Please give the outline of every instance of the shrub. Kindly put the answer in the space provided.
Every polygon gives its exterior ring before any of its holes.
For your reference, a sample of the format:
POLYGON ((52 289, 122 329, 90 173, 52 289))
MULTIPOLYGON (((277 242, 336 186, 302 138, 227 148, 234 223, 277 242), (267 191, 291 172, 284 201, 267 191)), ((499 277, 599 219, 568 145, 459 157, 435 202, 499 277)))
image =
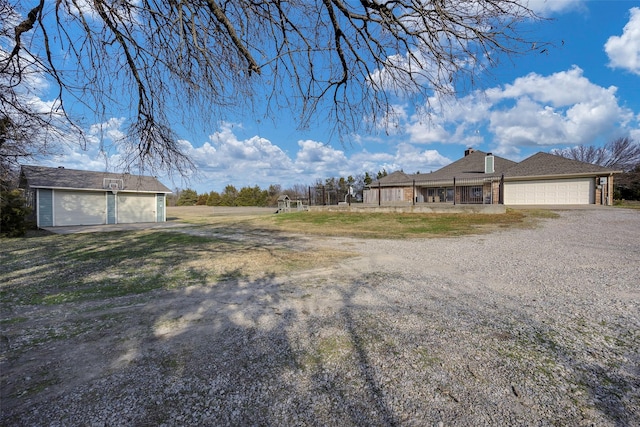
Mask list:
POLYGON ((26 206, 24 198, 20 190, 14 190, 10 191, 0 191, 0 237, 19 237, 25 235, 27 228, 26 216, 30 213, 31 209, 26 206))

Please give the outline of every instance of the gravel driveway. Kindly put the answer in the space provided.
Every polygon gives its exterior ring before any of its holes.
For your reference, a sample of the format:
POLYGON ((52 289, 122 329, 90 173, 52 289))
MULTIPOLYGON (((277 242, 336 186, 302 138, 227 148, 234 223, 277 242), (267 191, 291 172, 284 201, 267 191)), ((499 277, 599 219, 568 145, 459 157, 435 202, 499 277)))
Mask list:
POLYGON ((640 212, 620 209, 560 211, 561 218, 546 220, 538 228, 506 230, 486 235, 436 239, 392 240, 324 239, 307 244, 334 246, 361 254, 332 268, 252 281, 232 281, 214 285, 153 293, 144 300, 123 298, 111 307, 50 309, 28 313, 44 327, 72 321, 92 325, 85 333, 18 352, 13 341, 3 347, 2 384, 15 385, 35 375, 53 379, 38 390, 3 397, 0 425, 337 425, 383 425, 432 426, 521 425, 620 426, 640 425, 640 212))

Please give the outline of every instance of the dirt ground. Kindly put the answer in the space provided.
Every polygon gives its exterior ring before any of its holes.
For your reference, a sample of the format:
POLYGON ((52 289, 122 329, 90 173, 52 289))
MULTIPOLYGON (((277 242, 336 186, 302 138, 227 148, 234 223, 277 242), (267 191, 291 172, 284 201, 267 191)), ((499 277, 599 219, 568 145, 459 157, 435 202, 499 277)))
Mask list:
MULTIPOLYGON (((322 268, 249 279, 240 277, 214 283, 78 303, 3 307, 0 363, 2 384, 0 425, 551 425, 631 425, 640 421, 640 335, 639 306, 640 249, 637 212, 610 211, 566 212, 535 230, 516 230, 452 239, 377 241, 343 238, 283 239, 275 233, 256 238, 256 245, 296 245, 296 250, 329 247, 358 255, 322 268), (584 223, 609 221, 595 236, 584 232, 584 223), (504 266, 505 256, 510 256, 511 267, 504 266)), ((174 228, 175 233, 207 233, 207 228, 174 228)))

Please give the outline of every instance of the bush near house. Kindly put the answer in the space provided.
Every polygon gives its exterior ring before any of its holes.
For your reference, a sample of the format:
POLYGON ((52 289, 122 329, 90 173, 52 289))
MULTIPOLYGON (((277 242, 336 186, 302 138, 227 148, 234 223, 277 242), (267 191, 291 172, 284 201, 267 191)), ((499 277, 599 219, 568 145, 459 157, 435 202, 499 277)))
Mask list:
POLYGON ((32 211, 25 205, 25 200, 20 190, 13 190, 9 191, 0 191, 0 237, 17 237, 24 236, 28 227, 26 216, 32 211))

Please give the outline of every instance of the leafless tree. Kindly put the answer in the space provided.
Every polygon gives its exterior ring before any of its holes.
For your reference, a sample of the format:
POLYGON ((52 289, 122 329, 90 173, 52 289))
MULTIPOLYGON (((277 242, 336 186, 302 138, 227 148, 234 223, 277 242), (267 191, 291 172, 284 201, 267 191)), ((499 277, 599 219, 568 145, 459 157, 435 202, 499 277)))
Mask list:
MULTIPOLYGON (((273 112, 286 108, 295 114, 302 129, 316 120, 333 124, 338 136, 363 127, 380 129, 393 122, 393 102, 399 100, 420 105, 434 95, 453 94, 461 82, 473 84, 482 71, 495 65, 501 56, 545 49, 543 44, 524 39, 517 24, 537 17, 524 0, 402 0, 390 1, 368 0, 148 0, 130 1, 82 0, 32 1, 0 0, 2 11, 14 19, 3 20, 0 50, 0 79, 18 99, 26 72, 40 72, 59 89, 54 104, 56 113, 72 115, 72 104, 81 103, 99 117, 127 117, 131 159, 163 168, 189 168, 176 134, 176 126, 208 119, 221 120, 229 110, 250 111, 255 117, 271 117, 273 112)), ((29 111, 14 105, 15 112, 30 115, 29 111)), ((78 117, 68 117, 72 123, 79 123, 78 117)))
POLYGON ((581 161, 615 169, 625 171, 630 171, 640 165, 640 144, 636 143, 630 137, 622 137, 611 141, 600 147, 583 145, 561 149, 557 149, 551 150, 551 153, 567 158, 581 161))

